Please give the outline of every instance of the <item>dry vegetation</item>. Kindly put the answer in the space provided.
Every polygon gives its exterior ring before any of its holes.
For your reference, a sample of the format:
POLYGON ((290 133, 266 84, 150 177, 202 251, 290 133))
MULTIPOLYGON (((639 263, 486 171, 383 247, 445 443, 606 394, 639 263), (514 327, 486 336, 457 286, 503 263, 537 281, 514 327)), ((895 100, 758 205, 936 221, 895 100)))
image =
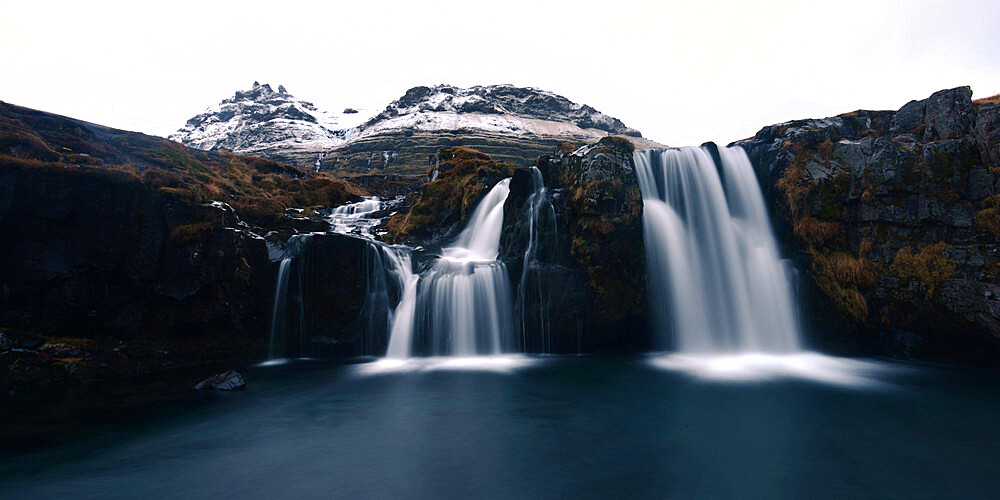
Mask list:
POLYGON ((993 104, 1000 103, 1000 94, 974 100, 973 101, 973 105, 976 107, 987 104, 993 104))
POLYGON ((932 245, 928 245, 915 252, 907 245, 899 250, 889 270, 893 274, 905 280, 915 280, 923 284, 927 289, 925 298, 930 299, 933 295, 938 285, 943 280, 955 276, 955 263, 946 256, 945 252, 949 245, 943 241, 932 245))
POLYGON ((240 216, 265 225, 280 217, 285 208, 341 205, 364 192, 343 180, 255 157, 245 157, 225 152, 217 153, 194 150, 166 139, 112 129, 58 116, 0 103, 0 166, 35 168, 72 169, 97 175, 117 176, 122 180, 134 180, 156 188, 162 193, 198 203, 213 200, 228 202, 240 216))
POLYGON ((445 225, 466 221, 483 195, 498 181, 513 174, 513 167, 505 163, 493 161, 488 155, 475 150, 463 147, 454 147, 440 151, 439 177, 434 181, 423 184, 418 198, 408 212, 402 212, 390 218, 386 225, 388 239, 395 241, 403 241, 414 236, 429 236, 445 225))

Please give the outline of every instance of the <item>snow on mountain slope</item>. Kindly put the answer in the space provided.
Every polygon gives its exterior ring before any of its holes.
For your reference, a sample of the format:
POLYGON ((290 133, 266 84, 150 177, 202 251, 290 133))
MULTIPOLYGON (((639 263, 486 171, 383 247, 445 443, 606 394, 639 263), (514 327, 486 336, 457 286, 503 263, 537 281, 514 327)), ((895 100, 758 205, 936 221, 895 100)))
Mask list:
POLYGON ((236 92, 233 98, 227 99, 192 118, 177 132, 168 138, 198 149, 209 150, 224 149, 239 153, 279 153, 283 151, 320 151, 330 149, 346 141, 354 129, 370 117, 372 113, 346 108, 345 112, 335 113, 318 110, 312 103, 294 97, 281 85, 276 92, 267 84, 262 85, 255 81, 250 90, 236 92))
POLYGON ((394 130, 480 130, 486 132, 525 135, 577 136, 582 137, 612 134, 641 137, 639 132, 626 126, 619 120, 599 112, 590 106, 577 104, 563 97, 544 90, 503 85, 479 86, 461 88, 448 85, 437 85, 433 87, 416 87, 408 90, 404 96, 393 102, 382 112, 361 126, 357 139, 394 130))
POLYGON ((256 154, 302 167, 350 172, 368 172, 374 169, 413 173, 424 170, 429 158, 442 148, 459 145, 478 149, 500 160, 523 166, 565 141, 578 145, 594 142, 607 135, 626 136, 639 148, 662 147, 656 143, 642 138, 639 132, 626 126, 618 119, 548 91, 509 85, 477 86, 466 88, 444 85, 414 87, 377 114, 346 109, 340 113, 324 112, 308 102, 293 97, 280 85, 276 93, 269 85, 255 82, 252 89, 240 92, 192 119, 170 138, 196 148, 208 150, 224 149, 244 154, 256 154))

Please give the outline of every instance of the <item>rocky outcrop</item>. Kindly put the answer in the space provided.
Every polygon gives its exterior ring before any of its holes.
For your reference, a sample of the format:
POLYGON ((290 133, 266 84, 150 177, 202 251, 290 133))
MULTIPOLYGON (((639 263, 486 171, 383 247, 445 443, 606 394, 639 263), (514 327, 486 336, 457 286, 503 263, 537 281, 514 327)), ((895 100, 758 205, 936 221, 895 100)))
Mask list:
POLYGON ((242 375, 234 370, 228 370, 228 371, 214 375, 198 383, 194 387, 195 390, 217 390, 228 391, 245 390, 247 386, 245 379, 242 375))
POLYGON ((288 256, 292 257, 285 318, 287 324, 280 326, 283 333, 276 341, 278 345, 276 355, 280 357, 344 357, 384 354, 388 340, 387 319, 389 309, 399 301, 399 291, 392 288, 395 282, 388 275, 377 245, 360 238, 330 233, 314 233, 292 237, 288 243, 288 256))
POLYGON ((511 166, 501 162, 496 162, 487 155, 471 149, 457 147, 440 151, 435 167, 436 171, 435 180, 421 185, 419 193, 413 193, 405 203, 406 208, 386 222, 387 240, 395 242, 411 241, 423 244, 438 245, 454 237, 471 215, 479 201, 499 181, 511 175, 511 166))
POLYGON ((806 275, 808 318, 817 343, 836 349, 876 351, 894 356, 1000 365, 1000 249, 998 209, 997 117, 995 105, 973 106, 969 87, 941 91, 922 101, 911 101, 897 111, 859 111, 820 120, 800 120, 765 127, 752 139, 738 143, 747 150, 772 206, 776 227, 806 275))
MULTIPOLYGON (((240 228, 231 213, 210 205, 191 204, 135 180, 119 179, 94 172, 22 169, 7 165, 0 174, 7 191, 0 195, 0 233, 15 236, 0 243, 0 325, 53 339, 72 338, 64 342, 83 346, 80 352, 48 353, 41 349, 35 353, 55 360, 67 360, 74 372, 107 363, 98 344, 154 343, 177 354, 162 361, 180 365, 193 361, 210 362, 216 356, 246 358, 262 344, 271 285, 271 266, 263 240, 240 228), (184 360, 186 346, 229 344, 212 352, 194 352, 202 359, 184 360)), ((20 367, 29 368, 28 352, 19 353, 20 367)), ((123 366, 125 370, 156 369, 156 361, 146 368, 123 366)), ((30 374, 15 373, 11 377, 32 379, 30 374)))
POLYGON ((587 352, 612 349, 642 349, 650 346, 648 303, 646 292, 644 247, 642 236, 642 201, 634 171, 633 146, 627 139, 610 137, 574 151, 569 148, 541 157, 536 163, 548 188, 555 217, 554 237, 543 238, 537 273, 527 275, 533 282, 525 285, 520 283, 530 231, 525 204, 527 200, 525 174, 512 178, 501 242, 501 258, 507 262, 516 286, 535 294, 528 299, 544 298, 543 309, 528 309, 526 338, 547 338, 552 352, 587 352))

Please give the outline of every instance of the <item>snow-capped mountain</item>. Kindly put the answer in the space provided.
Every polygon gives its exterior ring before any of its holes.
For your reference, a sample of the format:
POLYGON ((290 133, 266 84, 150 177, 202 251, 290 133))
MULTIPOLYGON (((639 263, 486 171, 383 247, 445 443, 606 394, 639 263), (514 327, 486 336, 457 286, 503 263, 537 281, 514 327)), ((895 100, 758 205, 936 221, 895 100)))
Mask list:
POLYGON ((298 154, 326 151, 345 142, 356 127, 371 117, 371 113, 348 108, 339 113, 318 110, 312 103, 293 97, 281 84, 275 92, 270 85, 254 82, 251 90, 237 91, 232 98, 226 99, 187 121, 186 125, 168 138, 195 148, 206 150, 227 150, 243 154, 258 154, 284 161, 294 161, 298 154))
POLYGON ((244 154, 253 153, 299 166, 351 172, 365 172, 375 169, 389 169, 399 172, 421 172, 440 148, 462 145, 479 149, 499 160, 525 165, 564 141, 582 146, 608 135, 626 136, 640 147, 656 147, 661 145, 642 138, 639 132, 626 126, 618 119, 548 91, 510 85, 495 85, 464 88, 447 85, 413 87, 378 114, 347 109, 340 113, 322 112, 310 103, 293 97, 280 85, 277 92, 255 82, 252 89, 243 91, 189 120, 186 125, 169 138, 199 149, 214 150, 225 149, 244 154))
POLYGON ((521 135, 599 137, 609 134, 642 137, 639 132, 626 126, 619 120, 604 114, 589 106, 577 104, 562 96, 543 90, 505 85, 478 86, 463 88, 446 85, 437 85, 433 87, 414 87, 361 127, 358 137, 370 136, 387 131, 403 129, 426 131, 449 130, 475 130, 498 133, 512 133, 521 135))

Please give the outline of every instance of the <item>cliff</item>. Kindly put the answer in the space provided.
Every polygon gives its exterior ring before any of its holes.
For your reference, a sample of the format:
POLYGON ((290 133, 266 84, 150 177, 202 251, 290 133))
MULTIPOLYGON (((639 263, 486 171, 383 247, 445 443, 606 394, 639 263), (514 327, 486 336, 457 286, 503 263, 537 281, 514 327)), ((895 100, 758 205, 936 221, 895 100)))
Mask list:
POLYGON ((754 138, 736 143, 747 150, 770 203, 777 230, 805 274, 807 318, 818 345, 849 352, 872 351, 900 357, 993 365, 1000 365, 1000 290, 998 257, 1000 156, 998 150, 1000 104, 972 101, 969 87, 938 91, 927 99, 909 102, 897 111, 858 111, 824 119, 798 120, 763 128, 754 138))
POLYGON ((345 182, 258 158, 195 151, 165 139, 114 129, 0 102, 0 235, 0 360, 0 386, 44 385, 164 371, 188 365, 257 358, 264 349, 275 273, 262 235, 272 230, 293 231, 298 222, 282 214, 287 207, 332 206, 356 199, 361 190, 345 182))

